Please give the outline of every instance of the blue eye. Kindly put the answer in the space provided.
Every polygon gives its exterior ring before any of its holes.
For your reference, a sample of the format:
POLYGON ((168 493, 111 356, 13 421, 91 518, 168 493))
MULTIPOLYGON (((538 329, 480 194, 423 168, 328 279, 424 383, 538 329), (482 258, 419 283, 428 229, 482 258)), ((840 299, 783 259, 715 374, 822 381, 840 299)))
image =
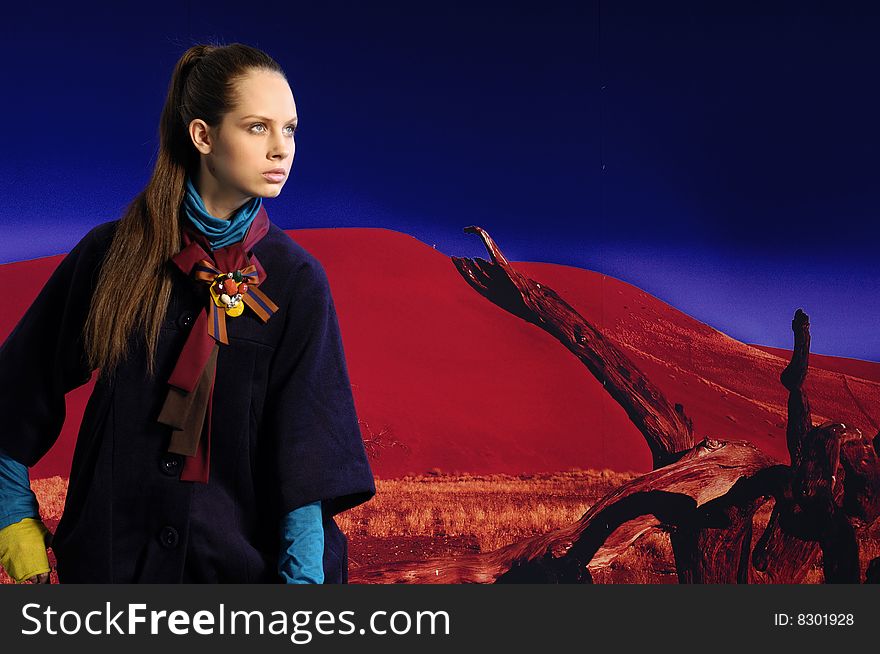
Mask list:
MULTIPOLYGON (((262 133, 266 131, 266 126, 262 123, 257 123, 250 126, 249 130, 255 133, 262 133), (254 130, 258 127, 263 128, 259 130, 254 130)), ((289 125, 284 128, 290 130, 288 133, 292 136, 296 133, 297 127, 289 125)))

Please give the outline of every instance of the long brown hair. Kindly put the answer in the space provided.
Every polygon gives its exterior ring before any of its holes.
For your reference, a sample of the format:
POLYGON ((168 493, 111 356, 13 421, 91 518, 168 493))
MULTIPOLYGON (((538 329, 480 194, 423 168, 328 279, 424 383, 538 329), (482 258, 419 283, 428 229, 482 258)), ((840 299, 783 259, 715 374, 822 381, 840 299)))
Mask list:
POLYGON ((156 346, 171 294, 172 280, 169 261, 181 248, 180 210, 185 194, 185 176, 197 174, 200 154, 195 148, 188 133, 189 122, 198 117, 214 128, 237 103, 235 82, 253 69, 269 70, 285 75, 278 63, 261 50, 239 43, 227 45, 202 44, 191 47, 181 56, 173 71, 159 126, 159 146, 154 169, 147 185, 129 204, 120 219, 97 281, 84 331, 85 350, 92 370, 99 369, 105 377, 128 355, 132 334, 145 339, 149 375, 154 376, 156 346), (140 290, 147 280, 153 280, 154 285, 147 302, 140 290))

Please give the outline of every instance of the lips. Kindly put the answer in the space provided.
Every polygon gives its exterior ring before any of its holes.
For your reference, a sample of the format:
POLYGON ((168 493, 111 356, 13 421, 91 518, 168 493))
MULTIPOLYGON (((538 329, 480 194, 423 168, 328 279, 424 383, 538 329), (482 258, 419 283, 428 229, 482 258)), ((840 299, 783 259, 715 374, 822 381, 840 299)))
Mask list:
POLYGON ((274 170, 272 171, 265 172, 261 174, 269 181, 273 183, 279 183, 285 180, 286 174, 283 170, 274 170))

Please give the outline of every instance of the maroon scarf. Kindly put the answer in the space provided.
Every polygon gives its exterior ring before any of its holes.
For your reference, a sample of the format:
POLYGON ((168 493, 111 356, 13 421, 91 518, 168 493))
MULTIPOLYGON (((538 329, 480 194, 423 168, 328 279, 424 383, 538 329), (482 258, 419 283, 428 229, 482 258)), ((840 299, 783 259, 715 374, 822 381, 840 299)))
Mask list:
POLYGON ((266 273, 251 250, 269 231, 269 218, 261 205, 242 241, 212 252, 207 238, 195 229, 183 228, 183 249, 171 259, 183 273, 203 283, 207 302, 206 311, 200 312, 187 338, 169 381, 168 394, 157 421, 172 427, 172 436, 168 451, 186 456, 180 480, 207 483, 209 478, 212 399, 219 344, 228 345, 226 322, 237 318, 227 317, 225 308, 217 306, 209 290, 219 276, 239 271, 248 288, 240 299, 265 323, 279 308, 257 287, 266 280, 266 273))

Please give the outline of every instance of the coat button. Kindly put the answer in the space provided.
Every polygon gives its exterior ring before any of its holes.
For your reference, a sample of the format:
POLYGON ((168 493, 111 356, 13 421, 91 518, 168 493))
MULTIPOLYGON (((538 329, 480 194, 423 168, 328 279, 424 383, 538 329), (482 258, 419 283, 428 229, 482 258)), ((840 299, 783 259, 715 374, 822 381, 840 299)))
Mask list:
POLYGON ((189 311, 185 311, 179 316, 178 320, 178 324, 182 329, 186 329, 192 326, 195 320, 195 314, 189 311))
POLYGON ((177 530, 171 526, 162 527, 159 537, 160 543, 167 548, 173 548, 177 546, 179 540, 179 536, 177 530))
POLYGON ((181 461, 178 455, 167 453, 160 458, 160 471, 169 476, 176 476, 179 474, 181 461))

